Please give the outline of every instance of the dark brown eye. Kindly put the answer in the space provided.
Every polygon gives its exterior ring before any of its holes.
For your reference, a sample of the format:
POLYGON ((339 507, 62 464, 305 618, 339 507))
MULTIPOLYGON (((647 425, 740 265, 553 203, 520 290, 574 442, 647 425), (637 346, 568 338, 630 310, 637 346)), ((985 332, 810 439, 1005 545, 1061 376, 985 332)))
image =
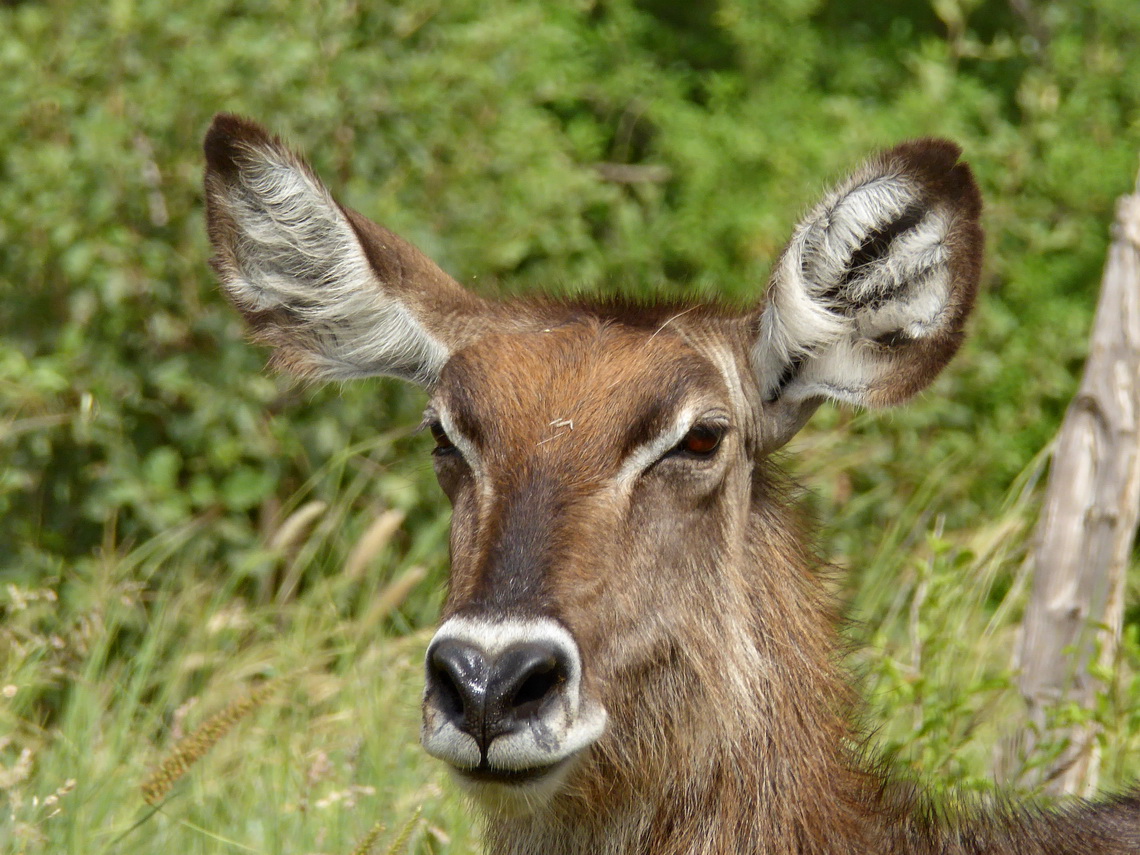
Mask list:
POLYGON ((435 447, 434 452, 439 453, 446 453, 454 450, 455 446, 449 438, 439 422, 431 422, 428 427, 435 441, 435 447))
POLYGON ((699 458, 707 458, 712 456, 718 448, 724 434, 724 428, 719 426, 698 424, 692 427, 676 447, 675 452, 699 458))

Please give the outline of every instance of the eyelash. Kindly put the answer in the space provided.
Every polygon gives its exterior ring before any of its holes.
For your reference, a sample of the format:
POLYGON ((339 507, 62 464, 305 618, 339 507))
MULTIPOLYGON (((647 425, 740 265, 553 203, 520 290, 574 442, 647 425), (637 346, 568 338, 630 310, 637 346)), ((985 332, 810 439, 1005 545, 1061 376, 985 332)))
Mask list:
POLYGON ((435 446, 431 453, 438 455, 445 455, 453 452, 457 449, 454 444, 447 435, 443 428, 441 423, 437 421, 431 421, 427 426, 432 435, 435 442, 435 446))

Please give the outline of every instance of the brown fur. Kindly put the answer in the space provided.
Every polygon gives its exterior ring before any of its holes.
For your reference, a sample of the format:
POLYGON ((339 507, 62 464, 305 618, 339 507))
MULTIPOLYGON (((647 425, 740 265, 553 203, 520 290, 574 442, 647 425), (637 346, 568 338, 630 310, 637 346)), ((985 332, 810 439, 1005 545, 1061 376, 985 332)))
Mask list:
MULTIPOLYGON (((339 205, 372 272, 360 285, 405 310, 414 322, 382 321, 413 343, 370 370, 427 381, 434 407, 444 408, 475 456, 471 461, 445 443, 435 459, 440 482, 453 504, 451 583, 443 617, 543 616, 566 626, 581 653, 583 691, 609 713, 604 735, 581 753, 558 792, 522 815, 485 805, 487 851, 499 855, 1114 855, 1140 852, 1140 793, 1051 812, 1001 805, 941 811, 865 757, 864 738, 852 725, 855 698, 839 663, 833 608, 825 595, 793 491, 766 457, 809 417, 819 400, 780 395, 814 353, 807 347, 773 369, 770 399, 761 401, 756 347, 769 303, 747 313, 707 306, 638 306, 609 301, 525 301, 496 305, 468 295, 411 245, 339 205), (628 468, 684 412, 728 426, 717 452, 707 458, 668 452, 628 468), (441 349, 447 354, 441 368, 398 362, 441 349)), ((957 349, 977 287, 981 250, 978 191, 954 144, 920 139, 877 156, 848 186, 900 174, 919 190, 909 209, 882 223, 872 217, 843 274, 822 291, 830 311, 852 317, 868 310, 847 286, 929 210, 941 210, 952 291, 922 339, 888 331, 850 351, 874 377, 845 398, 876 406, 903 401, 928 384, 957 349)), ((368 336, 323 291, 328 278, 281 287, 257 280, 259 242, 243 240, 242 210, 265 230, 270 216, 249 210, 249 165, 266 151, 312 177, 306 166, 257 124, 222 115, 207 138, 207 210, 217 272, 258 336, 279 347, 279 363, 302 374, 322 370, 324 356, 340 356, 340 321, 364 344, 345 356, 370 355, 368 336)), ((821 221, 862 222, 842 210, 844 190, 816 210, 821 221)), ((793 265, 772 288, 800 288, 793 265)), ((827 224, 806 251, 820 255, 827 224)), ((313 267, 298 263, 281 269, 299 275, 313 267)), ((307 239, 314 233, 286 224, 307 239)))
POLYGON ((518 592, 523 607, 555 615, 571 628, 582 649, 589 685, 610 711, 610 728, 553 802, 529 817, 488 816, 486 837, 492 853, 653 853, 947 853, 1125 853, 1140 845, 1140 807, 1134 797, 1104 806, 1078 806, 1063 815, 1003 809, 938 818, 918 794, 895 784, 860 756, 861 735, 850 728, 853 697, 837 661, 834 616, 816 576, 807 534, 778 472, 750 458, 746 434, 721 451, 734 457, 723 483, 696 500, 666 480, 642 486, 619 504, 603 488, 621 461, 624 433, 642 412, 677 388, 708 385, 726 393, 714 373, 700 371, 690 342, 732 349, 732 339, 700 327, 707 319, 655 334, 597 318, 571 321, 549 332, 488 339, 456 356, 445 370, 437 393, 483 430, 478 439, 496 499, 479 508, 471 483, 442 467, 440 477, 455 504, 452 586, 445 614, 521 606, 493 597, 508 587, 500 574, 537 575, 536 587, 518 592), (506 564, 493 545, 513 540, 532 561, 506 564), (558 487, 556 508, 529 492, 536 480, 558 487), (549 442, 551 420, 574 418, 575 429, 549 442), (533 517, 504 510, 522 505, 533 517), (463 405, 447 398, 461 389, 463 405))

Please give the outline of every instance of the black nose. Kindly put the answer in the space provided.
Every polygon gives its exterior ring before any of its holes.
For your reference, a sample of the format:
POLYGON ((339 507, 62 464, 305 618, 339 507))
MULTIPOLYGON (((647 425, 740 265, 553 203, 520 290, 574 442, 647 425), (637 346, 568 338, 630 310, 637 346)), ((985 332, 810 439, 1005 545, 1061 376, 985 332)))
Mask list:
POLYGON ((434 704, 455 727, 474 738, 483 755, 494 738, 518 731, 540 715, 544 708, 559 695, 569 673, 568 657, 558 644, 548 641, 527 642, 514 645, 491 657, 475 646, 462 641, 445 639, 433 646, 428 655, 427 701, 434 704))

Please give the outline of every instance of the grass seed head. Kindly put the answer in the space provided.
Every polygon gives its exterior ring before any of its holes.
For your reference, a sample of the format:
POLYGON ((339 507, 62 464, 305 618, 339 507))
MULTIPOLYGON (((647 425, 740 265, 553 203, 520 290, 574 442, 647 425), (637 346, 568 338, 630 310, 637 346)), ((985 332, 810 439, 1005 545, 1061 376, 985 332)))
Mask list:
POLYGON ((263 703, 276 686, 272 681, 254 690, 244 697, 231 703, 220 712, 209 718, 190 734, 177 742, 173 748, 141 785, 144 801, 152 807, 162 801, 176 782, 242 719, 263 703))
POLYGON ((422 806, 416 808, 412 816, 401 830, 399 834, 386 851, 386 855, 403 855, 412 834, 419 822, 422 814, 422 806))

